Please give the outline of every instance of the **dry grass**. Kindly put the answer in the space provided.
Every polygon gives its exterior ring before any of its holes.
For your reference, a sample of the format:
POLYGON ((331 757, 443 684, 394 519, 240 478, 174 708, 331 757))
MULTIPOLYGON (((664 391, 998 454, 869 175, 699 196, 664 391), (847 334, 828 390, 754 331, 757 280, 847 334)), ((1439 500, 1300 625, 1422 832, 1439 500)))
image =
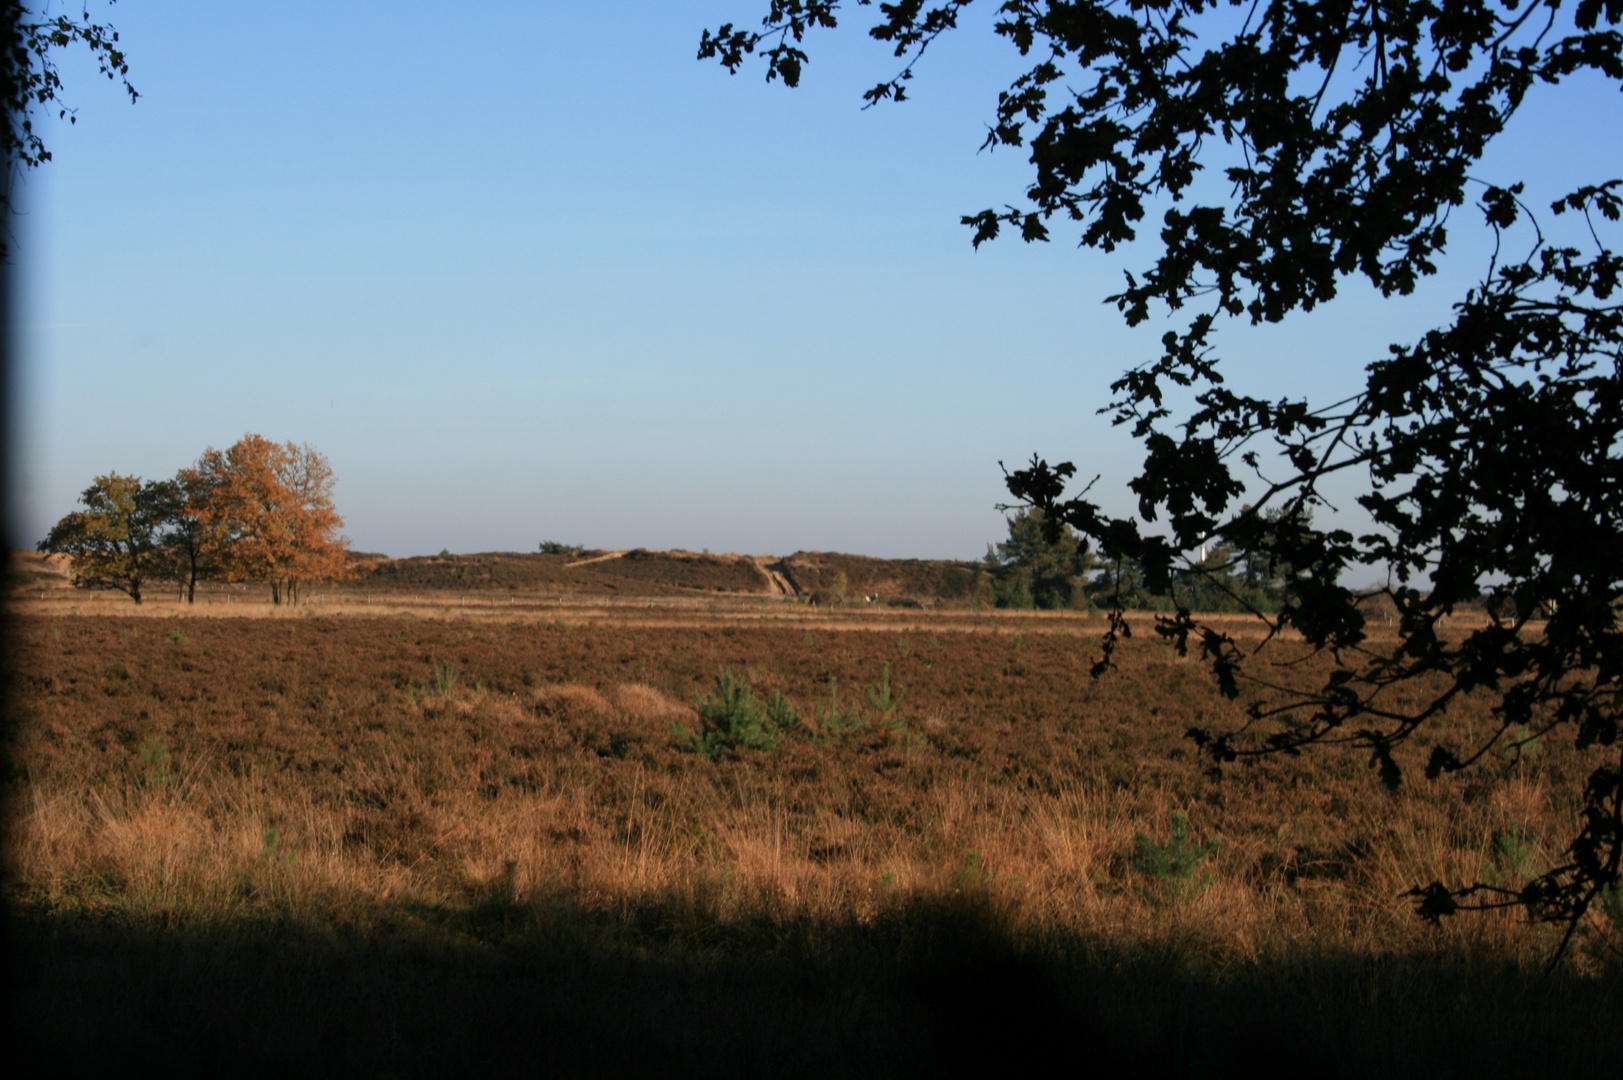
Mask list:
MULTIPOLYGON (((605 962, 664 965, 634 976, 651 1015, 694 992, 723 1012, 744 979, 779 979, 751 991, 813 1012, 765 1024, 759 1039, 855 1023, 833 1004, 808 1006, 795 971, 814 970, 867 1002, 876 1038, 906 1041, 960 1022, 928 989, 945 957, 972 956, 981 974, 1012 956, 1057 989, 1022 1009, 1114 986, 1106 1015, 1117 1052, 1189 1061, 1186 1042, 1245 1027, 1233 1009, 1265 1006, 1275 1042, 1307 1022, 1313 1046, 1370 1065, 1360 1024, 1423 1025, 1404 1053, 1505 1060, 1505 1032, 1531 1000, 1580 1026, 1617 1003, 1619 927, 1597 915, 1556 982, 1527 981, 1548 955, 1551 936, 1505 912, 1424 925, 1399 895, 1425 881, 1511 880, 1558 856, 1584 762, 1570 747, 1466 777, 1382 792, 1361 761, 1334 754, 1262 764, 1213 781, 1179 738, 1190 717, 1222 715, 1197 672, 1142 644, 1112 684, 1086 681, 1072 639, 958 634, 932 654, 916 640, 901 661, 894 634, 848 634, 822 646, 797 632, 675 632, 513 626, 474 633, 457 624, 190 622, 184 648, 130 621, 24 625, 8 794, 8 897, 70 973, 109 927, 231 951, 268 926, 284 941, 350 942, 322 964, 361 964, 363 981, 404 979, 400 955, 375 970, 353 958, 392 940, 474 951, 456 964, 487 964, 491 949, 593 958, 572 992, 585 1001, 629 991, 597 984, 605 962), (772 752, 709 763, 675 747, 669 725, 695 723, 690 701, 724 662, 811 709, 832 673, 853 691, 883 656, 896 660, 910 732, 787 742, 772 752), (1222 847, 1186 882, 1158 879, 1133 864, 1138 837, 1166 841, 1178 812, 1222 847), (405 689, 442 656, 463 665, 452 692, 405 689), (709 988, 650 991, 676 965, 709 988), (1144 1049, 1162 1024, 1183 1025, 1175 1043, 1144 1049), (1217 1018, 1189 1018, 1195 1000, 1217 1018)), ((183 999, 191 970, 152 960, 139 939, 118 946, 167 972, 159 989, 183 999)), ((599 1039, 606 1021, 575 1018, 599 1039)))
MULTIPOLYGON (((526 789, 487 790, 477 752, 448 770, 399 756, 353 763, 343 804, 335 805, 254 773, 208 772, 207 761, 160 788, 137 776, 118 788, 34 781, 11 812, 9 868, 14 899, 54 913, 120 914, 178 924, 258 917, 328 919, 361 926, 399 902, 456 909, 498 891, 516 904, 544 904, 560 897, 615 916, 647 897, 683 897, 699 919, 721 922, 759 918, 872 921, 888 905, 973 890, 995 902, 1010 928, 1021 934, 1081 933, 1149 943, 1178 941, 1201 963, 1255 962, 1305 949, 1372 953, 1469 949, 1536 965, 1549 941, 1509 913, 1457 919, 1437 930, 1417 920, 1398 896, 1418 881, 1492 879, 1507 872, 1494 839, 1518 823, 1539 837, 1527 865, 1548 860, 1564 823, 1551 817, 1552 794, 1537 780, 1518 780, 1464 811, 1421 796, 1400 796, 1319 825, 1297 821, 1273 830, 1217 831, 1224 847, 1199 873, 1209 881, 1180 901, 1130 863, 1136 837, 1168 838, 1172 810, 1190 803, 1172 791, 1101 785, 1081 778, 1039 791, 965 775, 944 778, 908 804, 854 816, 843 788, 808 806, 805 792, 786 793, 772 770, 748 770, 726 762, 676 775, 652 768, 611 776, 564 756, 526 789), (1329 859, 1325 865, 1282 866, 1279 853, 1290 849, 1329 859), (1349 838, 1371 836, 1384 840, 1351 856, 1349 838)), ((691 711, 634 683, 614 688, 544 687, 532 709, 490 698, 427 704, 424 719, 455 712, 478 726, 591 725, 647 737, 691 711)), ((1597 923, 1597 942, 1612 929, 1597 923)))

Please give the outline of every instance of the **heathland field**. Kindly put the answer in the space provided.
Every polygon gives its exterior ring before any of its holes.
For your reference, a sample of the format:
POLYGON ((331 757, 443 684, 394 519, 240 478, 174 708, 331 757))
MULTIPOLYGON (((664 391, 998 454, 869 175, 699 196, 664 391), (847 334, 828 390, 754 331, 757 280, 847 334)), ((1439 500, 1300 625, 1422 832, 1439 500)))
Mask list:
MULTIPOLYGON (((349 553, 349 575, 339 580, 309 584, 302 593, 307 602, 350 609, 443 608, 464 611, 504 609, 510 613, 554 606, 560 601, 657 602, 744 600, 802 597, 821 607, 930 607, 973 602, 976 590, 985 591, 983 565, 948 560, 882 559, 837 553, 803 552, 782 556, 632 549, 554 554, 502 552, 392 558, 379 554, 349 553)), ((12 552, 7 585, 13 600, 61 613, 111 611, 128 602, 115 592, 89 593, 72 587, 72 568, 67 556, 12 552)), ((197 598, 203 608, 263 603, 270 601, 270 587, 262 582, 225 582, 211 579, 198 583, 197 598)), ((180 604, 170 583, 148 582, 143 610, 175 608, 180 604)))
MULTIPOLYGON (((1183 736, 1191 723, 1239 723, 1242 712, 1142 626, 1108 676, 1089 678, 1103 620, 921 611, 835 617, 798 606, 763 619, 742 608, 378 617, 348 612, 271 618, 28 615, 14 617, 6 784, 7 868, 23 1048, 62 1066, 127 1064, 402 1076, 472 1070, 742 1075, 951 1075, 1067 1063, 1067 1070, 1228 1074, 1270 1060, 1325 1075, 1495 1076, 1564 1069, 1612 1076, 1623 1053, 1620 908, 1595 914, 1559 967, 1544 971, 1556 934, 1504 912, 1424 924, 1400 894, 1430 880, 1517 882, 1560 856, 1588 764, 1569 744, 1533 745, 1456 776, 1385 792, 1363 757, 1332 749, 1211 772, 1183 736)), ((1481 728, 1487 717, 1466 702, 1436 737, 1481 728)), ((1289 680, 1296 647, 1284 642, 1265 653, 1289 680)))

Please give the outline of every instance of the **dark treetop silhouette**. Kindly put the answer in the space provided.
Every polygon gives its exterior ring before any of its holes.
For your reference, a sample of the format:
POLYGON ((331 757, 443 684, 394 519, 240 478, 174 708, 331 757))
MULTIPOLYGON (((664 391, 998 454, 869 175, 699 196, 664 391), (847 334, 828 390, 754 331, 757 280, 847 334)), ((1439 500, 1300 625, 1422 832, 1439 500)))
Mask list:
MULTIPOLYGON (((0 189, 0 213, 10 214, 10 184, 16 179, 11 170, 39 166, 52 157, 34 123, 39 111, 55 111, 59 119, 76 122, 76 114, 60 97, 62 85, 55 58, 57 51, 76 44, 86 47, 95 58, 103 75, 120 83, 133 103, 139 95, 128 79, 128 63, 119 43, 119 35, 111 25, 94 22, 84 10, 79 17, 32 10, 17 0, 0 0, 0 90, 8 120, 4 130, 4 148, 8 172, 6 185, 0 189)), ((0 242, 0 257, 7 250, 0 242)))
MULTIPOLYGON (((1517 177, 1476 178, 1472 170, 1536 84, 1558 85, 1579 74, 1623 84, 1623 0, 1414 2, 1326 0, 1010 0, 999 5, 995 32, 1031 63, 997 100, 985 147, 1024 147, 1034 173, 1022 204, 965 215, 976 246, 1013 227, 1027 241, 1047 240, 1054 225, 1074 222, 1083 245, 1108 251, 1137 236, 1147 209, 1165 207, 1155 259, 1108 299, 1133 324, 1162 309, 1179 316, 1158 357, 1123 374, 1106 411, 1144 443, 1136 517, 1116 518, 1068 487, 1076 468, 1037 459, 1008 476, 1008 488, 1055 532, 1069 525, 1096 542, 1104 559, 1135 561, 1152 591, 1170 592, 1173 575, 1208 571, 1190 557, 1204 541, 1290 569, 1291 588, 1276 612, 1256 614, 1343 661, 1325 683, 1302 687, 1178 603, 1156 626, 1180 651, 1195 645, 1229 695, 1246 679, 1289 691, 1239 731, 1190 733, 1218 763, 1332 741, 1364 747, 1387 785, 1403 781, 1395 750, 1463 693, 1494 693, 1501 726, 1492 743, 1435 748, 1424 770, 1431 777, 1468 766, 1494 747, 1561 729, 1597 755, 1566 861, 1518 889, 1436 882, 1415 890, 1421 912, 1432 919, 1468 906, 1524 905, 1534 917, 1576 925, 1603 888, 1616 887, 1623 844, 1623 766, 1618 739, 1623 650, 1617 615, 1623 571, 1623 381, 1616 240, 1623 181, 1604 176, 1554 199, 1540 224, 1517 177), (1386 296, 1410 293, 1446 247, 1450 217, 1470 196, 1497 242, 1479 281, 1454 305, 1452 321, 1368 364, 1363 390, 1338 403, 1252 397, 1225 384, 1213 334, 1224 316, 1271 322, 1334 298, 1343 279, 1360 276, 1386 296), (1328 477, 1357 474, 1373 529, 1362 535, 1314 520, 1328 477), (1378 645, 1365 632, 1371 600, 1396 609, 1398 644, 1378 645), (1340 583, 1357 567, 1387 572, 1388 588, 1361 596, 1340 583), (1486 626, 1445 634, 1442 621, 1466 603, 1482 603, 1486 626), (1431 687, 1416 705, 1396 705, 1396 685, 1431 687), (1185 387, 1194 406, 1175 417, 1165 395, 1185 387), (1569 242, 1545 230, 1577 220, 1569 242), (1203 180, 1203 162, 1221 166, 1221 182, 1203 180)), ((705 31, 698 53, 736 71, 752 53, 790 87, 802 76, 807 32, 838 25, 834 0, 771 0, 761 29, 705 31)), ((916 64, 973 0, 880 4, 869 35, 893 46, 902 70, 864 94, 868 104, 903 100, 916 64)), ((1129 627, 1118 604, 1097 671, 1129 627)))

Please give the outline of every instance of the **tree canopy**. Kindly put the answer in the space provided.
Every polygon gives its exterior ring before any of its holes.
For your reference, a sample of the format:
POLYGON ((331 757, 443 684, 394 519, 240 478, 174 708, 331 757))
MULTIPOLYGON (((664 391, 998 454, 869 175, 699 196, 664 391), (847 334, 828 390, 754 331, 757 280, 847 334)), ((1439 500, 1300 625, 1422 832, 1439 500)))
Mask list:
POLYGON ((1022 509, 1008 519, 1009 540, 990 546, 985 561, 992 573, 993 600, 998 607, 1061 609, 1087 605, 1087 578, 1095 562, 1085 540, 1066 526, 1052 539, 1045 533, 1041 511, 1022 509))
POLYGON ((127 593, 136 604, 142 603, 144 586, 152 579, 164 577, 169 564, 165 556, 166 532, 177 513, 177 491, 172 483, 148 481, 114 472, 96 478, 78 499, 85 509, 67 514, 37 546, 39 551, 71 557, 74 584, 81 588, 115 590, 127 593))
POLYGON ((327 459, 308 445, 279 444, 250 433, 224 451, 208 448, 194 467, 181 471, 180 484, 201 494, 191 512, 214 554, 217 575, 225 581, 262 581, 270 583, 274 603, 297 603, 302 582, 344 577, 348 571, 346 556, 347 541, 336 533, 344 525, 333 504, 332 494, 335 478, 327 459))
MULTIPOLYGON (((1135 516, 1116 517, 1072 487, 1076 467, 1039 458, 1009 475, 1009 490, 1056 534, 1068 525, 1095 542, 1104 561, 1132 560, 1150 591, 1174 600, 1156 627, 1179 649, 1197 648, 1229 695, 1246 679, 1288 691, 1283 704, 1255 708, 1247 731, 1194 733, 1217 762, 1334 741, 1365 748, 1386 783, 1402 783, 1401 746, 1464 693, 1493 694, 1501 727, 1485 744, 1437 746, 1424 766, 1429 777, 1465 767, 1520 731, 1565 730, 1596 758, 1567 860, 1519 888, 1436 882, 1416 891, 1422 913, 1434 918, 1467 906, 1518 904, 1573 931, 1623 859, 1623 637, 1617 617, 1623 589, 1623 355, 1616 225, 1623 213, 1623 179, 1600 174, 1534 208, 1522 176, 1477 176, 1480 160, 1537 85, 1558 86, 1579 73, 1623 84, 1623 0, 1358 0, 1005 0, 994 31, 1030 63, 993 105, 986 148, 1022 148, 1032 168, 1023 203, 965 213, 976 246, 1013 229, 1027 242, 1045 241, 1062 224, 1105 253, 1133 239, 1152 239, 1154 257, 1109 298, 1129 324, 1170 315, 1159 353, 1121 375, 1106 411, 1144 444, 1135 516), (1336 403, 1254 395, 1227 384, 1215 336, 1224 319, 1271 323, 1334 299, 1348 278, 1361 278, 1386 297, 1409 293, 1437 268, 1458 218, 1492 232, 1493 254, 1444 324, 1367 362, 1363 389, 1336 403), (1176 599, 1175 578, 1207 572, 1196 553, 1214 543, 1292 570, 1291 588, 1267 620, 1341 659, 1329 681, 1308 687, 1287 678, 1176 599), (1359 534, 1337 523, 1324 486, 1340 475, 1357 476, 1371 527, 1359 534), (1375 600, 1397 609, 1397 644, 1372 639, 1365 614, 1375 600), (1360 596, 1342 582, 1356 569, 1387 576, 1388 588, 1360 596), (1482 602, 1483 624, 1462 633, 1444 628, 1449 615, 1482 602), (1404 708, 1386 690, 1438 685, 1404 708), (1140 238, 1149 212, 1161 212, 1159 230, 1140 238), (1194 403, 1174 413, 1174 389, 1194 403)), ((807 34, 839 25, 838 0, 770 0, 760 29, 704 31, 698 53, 735 71, 755 53, 771 78, 796 85, 808 60, 807 34)), ((902 69, 864 94, 868 104, 904 100, 915 67, 973 0, 880 4, 868 34, 892 46, 902 69)), ((1097 671, 1131 626, 1116 608, 1097 671)))
MULTIPOLYGON (((1144 609, 1165 612, 1186 610, 1192 613, 1274 615, 1292 598, 1302 571, 1281 559, 1267 542, 1248 551, 1223 542, 1202 543, 1187 565, 1172 569, 1169 589, 1151 590, 1144 566, 1131 556, 1120 554, 1104 564, 1094 589, 1099 603, 1112 610, 1144 609)), ((1262 512, 1263 529, 1286 527, 1286 514, 1282 508, 1262 512)))
POLYGON ((335 476, 326 458, 308 445, 278 444, 251 433, 226 450, 207 449, 194 466, 181 469, 174 479, 154 482, 112 473, 97 479, 79 498, 86 509, 66 515, 38 545, 39 550, 71 556, 76 586, 124 591, 140 604, 144 585, 157 579, 176 582, 183 600, 193 601, 199 580, 267 582, 274 603, 297 603, 304 583, 347 577, 353 570, 332 497, 335 476))

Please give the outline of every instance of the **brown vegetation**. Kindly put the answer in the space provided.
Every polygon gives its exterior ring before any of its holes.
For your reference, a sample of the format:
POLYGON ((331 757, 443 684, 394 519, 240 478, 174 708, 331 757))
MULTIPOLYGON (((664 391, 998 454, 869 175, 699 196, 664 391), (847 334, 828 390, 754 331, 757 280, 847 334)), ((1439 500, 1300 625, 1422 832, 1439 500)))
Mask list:
MULTIPOLYGON (((1236 717, 1196 667, 1148 641, 1134 644, 1116 675, 1090 681, 1085 643, 1072 634, 579 626, 410 619, 184 620, 20 619, 7 791, 10 899, 21 921, 35 1029, 88 1057, 154 1038, 202 1060, 229 1047, 234 1011, 182 1032, 127 1004, 105 1003, 92 1024, 69 1015, 100 986, 207 1014, 222 971, 249 970, 264 986, 244 992, 284 1030, 290 1064, 320 1059, 338 1016, 350 1017, 345 1053, 382 1054, 367 1069, 432 1073, 475 1031, 491 1063, 585 1070, 594 1058, 692 1071, 903 1071, 984 1057, 972 1025, 1019 1044, 990 1063, 1086 1037, 1101 1061, 1239 1064, 1262 1052, 1332 1054, 1349 1069, 1392 1071, 1391 1052, 1434 1065, 1546 1061, 1549 1050, 1528 1018, 1591 1038, 1564 1043, 1573 1064, 1616 1059, 1617 926, 1601 915, 1555 979, 1536 977, 1551 940, 1506 914, 1432 927, 1416 920, 1399 893, 1431 878, 1513 880, 1554 855, 1545 839, 1567 835, 1583 761, 1566 745, 1387 795, 1361 761, 1332 753, 1262 762, 1214 780, 1181 736, 1190 723, 1236 717), (861 704, 885 662, 905 694, 894 724, 800 739, 711 762, 680 749, 672 734, 723 667, 795 703, 816 736, 819 706, 861 704), (1178 814, 1189 823, 1189 847, 1221 845, 1182 875, 1143 857, 1175 847, 1178 814), (532 1005, 556 1023, 551 1043, 502 1025, 532 1005)), ((1463 708, 1449 720, 1456 730, 1482 721, 1463 708)))
MULTIPOLYGON (((334 582, 321 588, 320 596, 336 603, 366 598, 444 602, 446 598, 500 599, 571 598, 656 599, 777 596, 804 600, 828 591, 837 579, 845 583, 842 598, 861 605, 869 596, 888 604, 911 606, 973 606, 978 598, 976 565, 943 560, 888 560, 841 554, 801 552, 781 559, 772 557, 636 549, 625 552, 557 554, 503 552, 394 558, 379 554, 343 552, 347 564, 334 582)), ((28 552, 13 552, 10 583, 16 599, 68 595, 69 567, 28 552)), ((205 601, 254 596, 239 584, 204 579, 197 584, 196 592, 205 601)))
POLYGON ((943 560, 881 559, 842 554, 802 552, 780 559, 736 555, 636 549, 619 553, 548 554, 496 553, 383 559, 354 587, 384 591, 535 592, 569 595, 677 596, 698 593, 774 594, 780 591, 771 584, 774 573, 795 595, 808 596, 830 588, 838 575, 844 574, 848 596, 860 600, 867 596, 943 599, 967 598, 976 575, 974 565, 943 560))
POLYGON ((669 596, 695 592, 762 592, 764 583, 749 561, 740 557, 670 552, 649 552, 638 549, 605 560, 585 554, 494 553, 419 557, 382 560, 353 587, 383 593, 411 592, 591 594, 604 595, 669 596))

